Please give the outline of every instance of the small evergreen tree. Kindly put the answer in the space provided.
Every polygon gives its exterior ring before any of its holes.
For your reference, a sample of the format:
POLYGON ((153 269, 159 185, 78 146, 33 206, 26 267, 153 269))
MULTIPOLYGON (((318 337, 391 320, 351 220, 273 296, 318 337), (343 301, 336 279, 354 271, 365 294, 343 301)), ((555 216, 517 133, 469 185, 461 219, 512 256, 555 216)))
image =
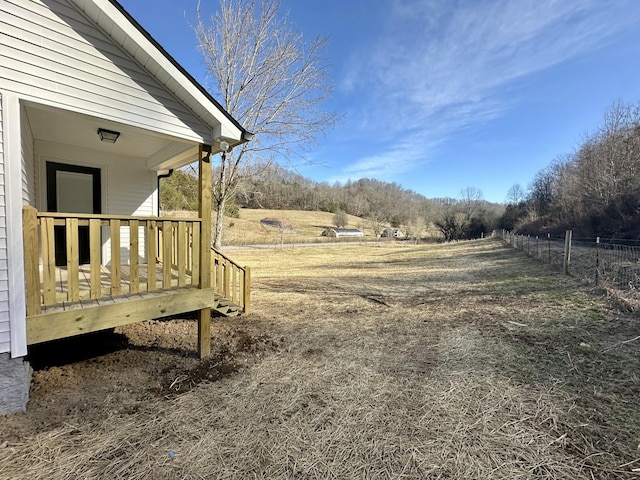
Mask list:
POLYGON ((187 172, 180 170, 175 170, 171 176, 160 179, 159 186, 160 206, 162 210, 167 211, 183 210, 194 211, 198 211, 198 182, 197 178, 187 172))

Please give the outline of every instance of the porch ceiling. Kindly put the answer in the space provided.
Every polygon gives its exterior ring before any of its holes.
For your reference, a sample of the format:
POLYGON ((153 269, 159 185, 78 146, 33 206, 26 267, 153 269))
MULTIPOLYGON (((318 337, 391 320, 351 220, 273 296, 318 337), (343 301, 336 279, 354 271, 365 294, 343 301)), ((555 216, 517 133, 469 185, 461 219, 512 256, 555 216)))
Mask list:
POLYGON ((155 132, 73 112, 29 103, 25 108, 27 117, 34 139, 42 141, 75 146, 80 148, 115 156, 140 159, 151 170, 164 170, 183 166, 196 160, 197 144, 155 132), (101 141, 97 132, 99 128, 121 132, 116 144, 101 141))

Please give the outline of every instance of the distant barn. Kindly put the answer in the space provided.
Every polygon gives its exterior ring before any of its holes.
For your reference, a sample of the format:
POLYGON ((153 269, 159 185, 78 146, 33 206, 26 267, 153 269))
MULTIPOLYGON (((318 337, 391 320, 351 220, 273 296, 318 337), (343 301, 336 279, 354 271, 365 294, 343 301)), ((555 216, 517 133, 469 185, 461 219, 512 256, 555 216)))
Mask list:
POLYGON ((334 228, 327 228, 322 232, 321 236, 341 238, 342 237, 360 237, 364 236, 363 232, 358 229, 334 228))
POLYGON ((289 220, 284 218, 264 218, 259 221, 264 226, 284 229, 287 230, 292 230, 293 227, 289 220))
POLYGON ((404 238, 405 236, 404 232, 397 228, 387 228, 382 232, 381 237, 392 238, 404 238))

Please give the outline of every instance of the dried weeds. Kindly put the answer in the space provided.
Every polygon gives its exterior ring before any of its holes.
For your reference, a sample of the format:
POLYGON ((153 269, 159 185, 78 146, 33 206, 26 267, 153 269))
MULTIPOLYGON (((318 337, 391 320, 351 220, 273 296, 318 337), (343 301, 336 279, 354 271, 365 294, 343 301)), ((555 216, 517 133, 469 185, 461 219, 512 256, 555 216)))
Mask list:
MULTIPOLYGON (((42 423, 35 429, 27 427, 35 412, 0 420, 0 436, 22 424, 27 434, 0 449, 0 477, 40 479, 76 478, 127 479, 355 478, 512 479, 638 478, 640 433, 637 341, 637 319, 599 293, 580 286, 497 244, 486 241, 442 246, 363 246, 235 252, 243 264, 253 265, 254 313, 246 319, 223 321, 214 328, 214 356, 204 363, 190 357, 170 371, 157 370, 154 384, 142 382, 127 400, 137 408, 104 410, 88 404, 85 414, 67 415, 65 421, 42 423)), ((177 333, 157 335, 162 323, 148 325, 147 340, 137 339, 141 362, 158 360, 158 349, 173 347, 177 333)), ((184 349, 193 343, 192 331, 185 330, 184 349)), ((125 350, 112 353, 111 363, 126 357, 125 350)), ((121 334, 140 334, 140 325, 121 334)), ((55 399, 54 385, 46 393, 55 399)))

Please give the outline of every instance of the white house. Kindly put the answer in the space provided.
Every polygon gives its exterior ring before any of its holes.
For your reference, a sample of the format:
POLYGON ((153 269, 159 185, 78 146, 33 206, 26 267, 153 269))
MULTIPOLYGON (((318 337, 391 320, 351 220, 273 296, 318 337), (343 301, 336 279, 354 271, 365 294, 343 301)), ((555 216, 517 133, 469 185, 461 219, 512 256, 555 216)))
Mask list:
POLYGON ((27 345, 144 319, 195 310, 201 311, 201 355, 207 355, 209 308, 217 308, 221 293, 236 300, 249 292, 231 293, 227 277, 235 266, 210 251, 210 210, 211 155, 249 140, 252 136, 215 101, 115 0, 1 0, 0 5, 0 415, 25 408, 29 385, 29 369, 26 361, 27 345), (196 222, 158 218, 158 177, 196 160, 200 165, 201 212, 196 222), (96 299, 124 294, 141 294, 135 307, 118 304, 97 314, 96 299), (142 294, 155 290, 171 297, 152 301, 142 294), (79 271, 91 272, 91 280, 84 286, 79 271), (159 276, 149 274, 160 267, 159 276))

